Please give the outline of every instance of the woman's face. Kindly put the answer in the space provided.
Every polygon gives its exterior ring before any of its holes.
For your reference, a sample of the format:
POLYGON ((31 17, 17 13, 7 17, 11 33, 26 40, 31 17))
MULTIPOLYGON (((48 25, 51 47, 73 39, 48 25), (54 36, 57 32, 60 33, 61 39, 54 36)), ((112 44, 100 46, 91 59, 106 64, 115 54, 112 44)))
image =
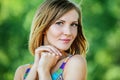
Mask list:
POLYGON ((44 40, 44 45, 51 45, 62 51, 64 51, 70 48, 70 47, 77 35, 78 24, 78 20, 79 16, 76 10, 72 9, 74 10, 71 10, 58 19, 55 23, 53 23, 45 33, 44 40))

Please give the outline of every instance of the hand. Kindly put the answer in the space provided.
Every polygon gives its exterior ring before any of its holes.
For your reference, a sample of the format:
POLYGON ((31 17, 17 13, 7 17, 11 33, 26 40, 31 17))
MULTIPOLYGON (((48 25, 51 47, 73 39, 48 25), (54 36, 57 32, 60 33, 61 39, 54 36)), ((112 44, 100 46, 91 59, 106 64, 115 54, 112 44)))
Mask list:
POLYGON ((41 71, 50 71, 51 68, 56 64, 60 57, 60 56, 55 55, 55 53, 43 52, 41 54, 41 59, 39 61, 38 72, 41 71))
POLYGON ((62 55, 59 50, 52 46, 48 45, 46 46, 42 46, 38 47, 35 51, 35 56, 34 65, 37 66, 38 66, 41 55, 42 52, 46 52, 53 53, 58 56, 62 56, 62 55))

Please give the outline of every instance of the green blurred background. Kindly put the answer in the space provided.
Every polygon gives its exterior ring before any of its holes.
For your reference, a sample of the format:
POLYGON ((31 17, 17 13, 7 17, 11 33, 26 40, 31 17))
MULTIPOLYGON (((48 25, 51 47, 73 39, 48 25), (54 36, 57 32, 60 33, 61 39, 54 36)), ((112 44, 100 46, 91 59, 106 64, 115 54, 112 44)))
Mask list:
MULTIPOLYGON (((72 0, 75 2, 81 4, 83 18, 82 18, 84 33, 86 36, 87 40, 89 44, 89 48, 87 54, 87 59, 88 65, 87 63, 88 69, 88 79, 86 80, 120 80, 120 0, 72 0)), ((34 14, 39 5, 44 0, 0 0, 0 79, 3 80, 13 80, 14 75, 15 71, 18 66, 32 62, 34 57, 29 53, 28 48, 28 43, 30 28, 33 17, 34 14)))

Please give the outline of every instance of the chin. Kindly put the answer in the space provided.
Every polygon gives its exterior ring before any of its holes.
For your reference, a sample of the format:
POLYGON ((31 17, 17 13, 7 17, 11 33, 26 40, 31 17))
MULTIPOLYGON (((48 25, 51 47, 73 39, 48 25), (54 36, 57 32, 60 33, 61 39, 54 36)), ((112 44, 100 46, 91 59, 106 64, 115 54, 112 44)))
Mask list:
POLYGON ((57 48, 61 51, 66 51, 71 47, 59 47, 57 48))

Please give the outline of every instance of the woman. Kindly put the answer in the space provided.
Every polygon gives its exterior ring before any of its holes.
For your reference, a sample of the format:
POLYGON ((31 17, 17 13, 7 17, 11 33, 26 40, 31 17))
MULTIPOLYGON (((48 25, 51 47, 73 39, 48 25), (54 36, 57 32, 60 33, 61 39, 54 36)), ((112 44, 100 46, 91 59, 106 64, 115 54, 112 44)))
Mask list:
POLYGON ((82 32, 81 19, 81 14, 79 8, 74 4, 71 2, 67 0, 46 0, 40 7, 37 12, 33 20, 30 36, 29 43, 29 47, 30 51, 35 57, 34 62, 33 64, 23 65, 19 67, 16 71, 15 75, 14 80, 58 80, 86 80, 86 61, 85 57, 86 49, 86 41, 84 36, 82 32))

